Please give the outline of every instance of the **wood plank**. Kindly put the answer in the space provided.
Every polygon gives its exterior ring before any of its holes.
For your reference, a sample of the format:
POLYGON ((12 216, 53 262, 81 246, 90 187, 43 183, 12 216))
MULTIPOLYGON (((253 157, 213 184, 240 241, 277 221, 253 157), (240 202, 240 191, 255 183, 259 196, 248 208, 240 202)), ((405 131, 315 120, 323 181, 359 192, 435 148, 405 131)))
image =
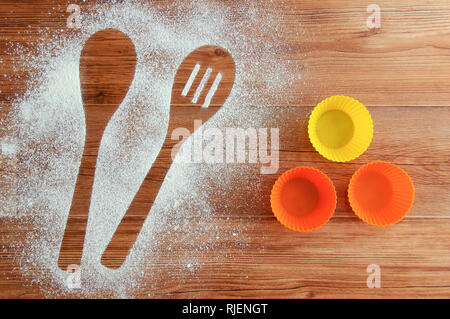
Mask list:
MULTIPOLYGON (((447 297, 450 292, 450 263, 448 235, 450 219, 408 219, 392 227, 380 228, 365 224, 354 217, 333 219, 325 226, 317 231, 306 233, 296 233, 285 228, 272 218, 257 218, 253 219, 252 233, 242 246, 237 247, 225 242, 221 243, 220 249, 212 251, 207 255, 199 251, 190 252, 204 265, 197 271, 186 273, 182 278, 169 276, 156 279, 150 278, 136 294, 141 297, 148 296, 186 298, 234 298, 238 297, 257 298, 345 298, 357 296, 364 298, 386 298, 447 297), (366 267, 371 264, 378 264, 381 268, 381 289, 369 289, 366 285, 367 276, 366 267)), ((14 247, 10 247, 7 254, 1 254, 1 270, 6 272, 7 280, 0 278, 1 296, 15 297, 28 296, 20 287, 23 280, 19 271, 13 268, 15 261, 5 255, 15 255, 14 247), (5 268, 5 260, 11 266, 5 268)), ((179 263, 177 257, 191 247, 185 243, 180 243, 173 251, 162 250, 156 257, 155 273, 182 274, 186 266, 179 263)), ((224 231, 238 227, 243 223, 238 212, 229 212, 230 219, 217 224, 224 231)), ((14 231, 14 226, 0 223, 1 235, 14 231)), ((197 240, 199 244, 203 244, 204 234, 200 233, 197 240)), ((161 232, 162 240, 174 240, 161 232)), ((41 291, 34 296, 43 296, 41 291)))
MULTIPOLYGON (((289 1, 285 7, 283 21, 287 29, 286 36, 279 37, 281 42, 276 54, 294 61, 299 61, 303 64, 302 79, 293 84, 292 88, 286 90, 294 104, 313 105, 325 97, 337 94, 348 94, 369 105, 449 105, 450 95, 448 89, 450 82, 446 70, 450 69, 450 60, 448 56, 450 24, 446 21, 450 11, 445 0, 417 5, 411 10, 411 4, 405 4, 402 0, 377 2, 382 9, 382 29, 374 33, 368 30, 366 24, 367 15, 365 1, 325 1, 320 4, 309 1, 289 1)), ((25 2, 4 25, 0 24, 5 37, 1 47, 5 48, 10 40, 31 46, 33 41, 43 40, 36 30, 48 21, 48 8, 35 9, 31 2, 25 2), (19 25, 27 27, 25 35, 17 35, 19 25), (35 15, 27 14, 27 5, 34 8, 35 15)), ((52 14, 49 26, 56 29, 65 27, 66 17, 65 8, 60 1, 52 14)), ((11 84, 6 86, 7 93, 12 94, 23 89, 23 83, 11 84)), ((10 15, 8 4, 4 3, 0 9, 0 15, 10 15)))
MULTIPOLYGON (((301 79, 284 88, 283 94, 290 97, 288 105, 265 108, 265 127, 280 127, 280 169, 276 175, 260 175, 258 165, 244 165, 254 177, 249 183, 261 184, 251 192, 235 175, 229 189, 206 189, 214 204, 213 221, 226 236, 210 243, 210 234, 201 233, 188 244, 171 237, 162 235, 161 241, 173 241, 173 251, 161 250, 157 252, 154 266, 147 270, 151 275, 143 288, 135 292, 137 297, 204 298, 407 298, 450 297, 450 193, 450 89, 450 56, 450 4, 448 0, 420 1, 383 0, 377 2, 382 11, 381 30, 370 31, 366 25, 368 2, 363 0, 287 1, 276 0, 274 5, 283 10, 282 25, 287 29, 273 53, 278 57, 300 62, 302 66, 301 79), (355 97, 367 106, 374 120, 375 134, 369 150, 356 160, 343 164, 329 162, 315 152, 307 137, 307 118, 313 107, 324 98, 337 93, 355 97), (387 228, 378 228, 363 223, 351 211, 346 198, 346 187, 351 176, 361 165, 376 160, 392 161, 405 169, 415 182, 416 198, 412 210, 401 223, 387 228), (317 168, 328 174, 335 184, 338 195, 338 205, 332 220, 321 229, 310 233, 295 233, 285 228, 276 221, 270 209, 269 194, 274 181, 282 172, 296 166, 309 166, 317 168), (366 284, 366 266, 373 263, 379 264, 382 272, 381 289, 367 289, 366 284), (178 255, 192 253, 202 266, 192 272, 186 272, 186 265, 180 264, 178 255), (214 246, 208 253, 191 247, 193 243, 214 246), (235 239, 228 234, 245 226, 247 233, 235 239)), ((55 33, 66 29, 67 1, 57 0, 25 1, 3 0, 0 4, 0 114, 3 125, 0 129, 0 138, 7 134, 7 118, 10 110, 9 99, 26 91, 27 68, 17 67, 19 57, 6 54, 11 42, 32 48, 39 41, 50 42, 52 37, 44 37, 38 30, 47 27, 55 33)), ((35 298, 58 295, 41 289, 24 278, 19 265, 26 259, 19 247, 25 233, 34 230, 28 222, 0 218, 0 260, 0 298, 35 298)), ((9 178, 0 180, 5 201, 11 202, 10 189, 14 189, 17 180, 12 173, 15 164, 1 157, 0 174, 9 178)), ((191 228, 195 226, 196 216, 193 211, 186 219, 191 228)), ((156 1, 149 5, 163 6, 166 1, 156 1)), ((95 1, 86 1, 82 8, 92 6, 95 1)), ((125 234, 121 241, 129 240, 125 234)))

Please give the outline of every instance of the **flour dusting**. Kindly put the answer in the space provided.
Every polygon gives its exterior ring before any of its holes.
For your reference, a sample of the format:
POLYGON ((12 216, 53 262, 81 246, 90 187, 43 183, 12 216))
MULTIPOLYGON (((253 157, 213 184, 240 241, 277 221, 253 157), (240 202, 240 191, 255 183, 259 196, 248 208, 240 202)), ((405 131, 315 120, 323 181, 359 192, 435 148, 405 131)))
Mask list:
POLYGON ((2 238, 21 252, 16 258, 22 274, 49 296, 98 296, 131 297, 144 292, 150 297, 170 288, 161 278, 167 278, 166 271, 181 284, 202 268, 209 258, 219 258, 225 245, 245 249, 251 224, 247 218, 231 223, 227 205, 216 203, 211 199, 233 196, 242 203, 241 211, 251 211, 251 192, 259 187, 258 166, 248 164, 176 164, 171 167, 133 249, 122 267, 112 271, 100 265, 100 257, 160 149, 167 129, 172 83, 179 65, 190 52, 203 45, 218 45, 229 51, 237 65, 235 83, 227 102, 204 127, 267 127, 272 114, 263 107, 269 105, 282 105, 290 102, 280 93, 299 77, 301 67, 297 63, 278 57, 280 39, 286 31, 278 22, 281 18, 281 9, 257 2, 203 1, 175 1, 170 4, 155 3, 150 5, 139 1, 115 1, 82 10, 82 27, 80 32, 59 31, 54 33, 51 43, 42 41, 32 48, 14 47, 11 53, 17 60, 17 67, 33 68, 27 91, 10 102, 12 109, 8 117, 8 129, 0 138, 2 160, 11 162, 12 169, 1 176, 1 216, 9 219, 10 225, 25 225, 30 229, 22 243, 12 243, 13 238, 2 238), (79 81, 79 58, 84 43, 92 34, 106 28, 117 29, 128 35, 135 45, 137 57, 135 76, 126 97, 110 121, 104 133, 98 157, 81 268, 81 289, 75 291, 68 289, 66 282, 68 274, 57 267, 58 254, 71 203, 85 138, 84 114, 79 81), (234 193, 237 184, 240 192, 234 193))

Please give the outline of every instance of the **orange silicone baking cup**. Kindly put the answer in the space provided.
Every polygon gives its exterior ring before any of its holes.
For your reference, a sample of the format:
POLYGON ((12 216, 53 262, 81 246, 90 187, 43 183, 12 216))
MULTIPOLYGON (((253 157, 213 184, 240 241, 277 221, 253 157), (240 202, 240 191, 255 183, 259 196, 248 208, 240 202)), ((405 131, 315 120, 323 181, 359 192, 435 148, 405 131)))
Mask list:
POLYGON ((387 226, 398 222, 404 218, 411 208, 414 200, 414 188, 412 180, 404 170, 393 164, 379 161, 367 164, 354 173, 349 183, 348 194, 350 204, 353 210, 360 219, 370 224, 378 226, 387 226))
POLYGON ((270 201, 273 213, 279 222, 289 229, 302 232, 316 229, 327 223, 333 214, 336 206, 337 197, 333 183, 325 174, 318 170, 306 167, 298 167, 287 171, 278 178, 272 189, 270 201))

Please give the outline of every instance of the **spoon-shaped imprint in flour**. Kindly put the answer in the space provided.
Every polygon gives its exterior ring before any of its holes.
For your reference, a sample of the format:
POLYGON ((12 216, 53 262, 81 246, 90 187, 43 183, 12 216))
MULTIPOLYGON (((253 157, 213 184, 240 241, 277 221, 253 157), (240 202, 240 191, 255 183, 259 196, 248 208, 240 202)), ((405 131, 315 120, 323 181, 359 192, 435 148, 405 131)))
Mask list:
POLYGON ((86 43, 81 53, 80 60, 80 84, 85 114, 86 132, 85 144, 70 210, 65 231, 60 250, 58 265, 62 270, 66 270, 69 265, 80 265, 82 254, 85 234, 98 151, 104 130, 111 117, 123 100, 134 76, 136 61, 136 53, 133 43, 126 35, 119 31, 110 29, 106 29, 98 32, 91 36, 86 43))
POLYGON ((105 251, 102 257, 101 261, 104 266, 115 269, 119 268, 123 263, 135 241, 156 197, 175 156, 181 145, 179 141, 170 139, 175 128, 187 128, 191 132, 195 131, 194 120, 200 120, 204 123, 215 114, 224 103, 231 91, 235 76, 235 65, 231 56, 225 49, 215 46, 204 46, 195 50, 185 58, 176 73, 172 89, 169 124, 165 140, 160 152, 140 187, 105 251))

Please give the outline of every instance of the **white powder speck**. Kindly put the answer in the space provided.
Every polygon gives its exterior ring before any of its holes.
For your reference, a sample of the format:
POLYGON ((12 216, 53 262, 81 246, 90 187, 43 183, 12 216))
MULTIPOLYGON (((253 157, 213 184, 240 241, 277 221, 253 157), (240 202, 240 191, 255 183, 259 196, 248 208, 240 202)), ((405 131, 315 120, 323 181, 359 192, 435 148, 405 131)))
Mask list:
POLYGON ((17 144, 14 143, 9 141, 2 141, 0 142, 1 146, 1 150, 3 155, 6 156, 14 156, 17 152, 18 148, 17 144))

